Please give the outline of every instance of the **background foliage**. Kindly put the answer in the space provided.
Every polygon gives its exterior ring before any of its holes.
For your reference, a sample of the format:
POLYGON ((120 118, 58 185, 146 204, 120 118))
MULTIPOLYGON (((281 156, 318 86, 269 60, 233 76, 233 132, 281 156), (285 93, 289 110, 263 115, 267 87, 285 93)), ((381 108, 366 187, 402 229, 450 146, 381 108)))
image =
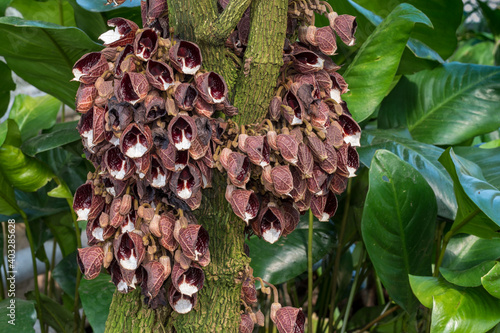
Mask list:
MULTIPOLYGON (((358 151, 363 165, 340 200, 337 215, 328 223, 314 222, 313 252, 314 274, 313 304, 307 304, 307 215, 293 234, 272 245, 255 238, 248 240, 255 275, 278 285, 283 304, 306 308, 312 306, 316 332, 366 330, 374 332, 416 331, 445 332, 495 332, 500 331, 500 155, 500 9, 490 7, 487 2, 465 3, 460 0, 414 0, 400 1, 336 0, 331 2, 336 11, 358 16, 357 45, 346 49, 341 42, 334 60, 340 65, 351 90, 344 96, 354 117, 363 126, 362 146, 358 151)), ((0 244, 3 252, 6 222, 10 217, 25 225, 33 256, 45 265, 45 283, 24 295, 17 295, 17 319, 24 332, 30 332, 37 316, 43 320, 42 330, 49 326, 59 333, 85 327, 78 310, 82 308, 94 332, 102 332, 114 288, 106 274, 93 281, 82 281, 75 262, 75 250, 80 244, 80 231, 71 208, 72 195, 92 166, 83 158, 75 121, 65 119, 63 105, 73 108, 78 83, 70 82, 73 63, 84 54, 102 48, 97 38, 106 29, 107 18, 120 16, 140 22, 139 1, 135 0, 118 9, 90 0, 2 0, 0 4, 0 107, 0 215, 3 226, 0 244), (17 95, 7 114, 11 92, 17 88, 11 77, 11 72, 48 94, 40 97, 17 95), (47 257, 43 244, 50 240, 60 248, 64 258, 59 262, 47 257), (7 7, 17 10, 23 18, 4 16, 7 7)), ((0 315, 7 313, 6 289, 0 283, 0 315)), ((270 300, 262 297, 260 305, 265 314, 270 306, 270 300)), ((8 333, 12 328, 1 319, 0 330, 8 333)), ((317 17, 319 27, 329 23, 321 17, 317 17)), ((1 255, 0 264, 6 272, 6 263, 1 255)), ((269 320, 264 330, 271 331, 269 320)))

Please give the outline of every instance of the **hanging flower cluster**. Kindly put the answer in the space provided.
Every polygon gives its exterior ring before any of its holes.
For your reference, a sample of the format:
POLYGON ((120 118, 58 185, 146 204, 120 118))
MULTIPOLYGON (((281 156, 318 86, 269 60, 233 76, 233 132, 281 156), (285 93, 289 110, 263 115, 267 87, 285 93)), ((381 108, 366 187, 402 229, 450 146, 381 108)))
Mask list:
MULTIPOLYGON (((88 247, 78 250, 78 264, 87 279, 96 278, 103 267, 108 270, 118 290, 126 293, 140 286, 149 304, 154 307, 168 302, 177 313, 186 313, 192 310, 204 281, 203 267, 210 263, 209 234, 191 213, 201 205, 202 190, 211 186, 214 167, 227 176, 226 198, 235 214, 246 223, 250 232, 270 243, 291 233, 298 224, 300 215, 309 209, 321 221, 327 221, 336 213, 338 196, 345 190, 348 178, 354 176, 360 162, 355 146, 359 146, 360 130, 341 98, 349 89, 330 57, 337 51, 336 35, 348 46, 354 45, 355 19, 348 15, 337 15, 326 2, 290 1, 287 37, 283 51, 283 63, 275 96, 270 102, 268 115, 261 123, 242 126, 214 116, 223 113, 226 119, 237 114, 237 109, 228 102, 228 87, 221 75, 201 69, 202 57, 199 47, 192 42, 169 38, 166 1, 141 1, 143 28, 124 18, 109 19, 108 25, 115 28, 100 35, 106 49, 84 55, 73 67, 74 80, 80 82, 76 100, 76 110, 83 114, 78 125, 86 155, 96 169, 76 191, 73 206, 79 220, 87 220, 88 247), (327 15, 331 26, 320 28, 314 27, 314 12, 327 15)), ((246 309, 241 315, 240 332, 251 332, 255 324, 263 325, 262 312, 254 313, 250 306, 257 302, 256 280, 250 268, 243 275, 241 299, 246 309)), ((270 315, 280 332, 304 332, 305 317, 300 309, 281 307, 275 291, 270 315)), ((248 40, 251 13, 248 9, 225 44, 238 56, 243 56, 248 40)), ((260 280, 264 294, 272 292, 265 281, 260 280)), ((229 0, 218 0, 223 9, 229 4, 229 0)), ((108 1, 118 4, 124 1, 108 1)))
POLYGON ((108 25, 115 28, 101 35, 106 48, 100 52, 85 54, 73 67, 74 80, 80 82, 76 103, 77 109, 82 115, 78 127, 87 157, 94 165, 96 171, 88 176, 88 181, 76 190, 73 207, 79 219, 88 221, 86 229, 89 247, 78 250, 78 264, 87 279, 96 278, 103 265, 110 273, 113 281, 120 292, 126 293, 140 285, 143 293, 152 305, 162 304, 164 282, 171 276, 168 300, 173 309, 180 313, 187 313, 195 306, 197 293, 203 286, 205 276, 201 267, 210 264, 209 234, 190 212, 200 206, 202 195, 201 190, 211 186, 213 162, 212 155, 219 143, 228 123, 211 117, 216 110, 231 115, 238 111, 227 102, 227 85, 218 73, 201 71, 202 57, 197 45, 188 41, 167 39, 168 23, 163 15, 167 8, 156 5, 150 8, 142 2, 144 28, 140 29, 134 22, 121 18, 108 20, 108 25))

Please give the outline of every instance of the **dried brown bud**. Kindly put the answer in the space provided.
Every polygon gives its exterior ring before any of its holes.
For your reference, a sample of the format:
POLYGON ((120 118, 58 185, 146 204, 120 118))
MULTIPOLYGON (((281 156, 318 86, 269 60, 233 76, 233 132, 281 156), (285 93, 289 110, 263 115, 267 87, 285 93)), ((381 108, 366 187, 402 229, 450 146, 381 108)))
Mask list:
POLYGON ((306 318, 304 314, 300 309, 291 307, 283 307, 276 311, 274 322, 279 332, 280 333, 304 333, 305 329, 305 322, 306 318))
POLYGON ((275 96, 271 101, 269 107, 269 115, 271 120, 276 121, 280 119, 281 115, 281 107, 282 101, 281 97, 277 96, 275 96))
POLYGON ((333 28, 337 34, 346 45, 350 46, 354 45, 355 41, 354 35, 356 31, 357 25, 355 17, 350 15, 338 15, 334 21, 333 28))

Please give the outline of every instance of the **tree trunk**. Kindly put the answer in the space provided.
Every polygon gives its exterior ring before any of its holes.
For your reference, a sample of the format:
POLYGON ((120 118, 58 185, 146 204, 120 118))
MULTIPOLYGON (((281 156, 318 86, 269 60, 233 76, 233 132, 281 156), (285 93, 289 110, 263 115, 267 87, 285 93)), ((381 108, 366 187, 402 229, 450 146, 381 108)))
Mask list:
MULTIPOLYGON (((203 68, 222 74, 226 81, 234 104, 241 113, 233 119, 242 125, 259 121, 266 115, 269 102, 274 93, 276 82, 282 62, 282 51, 286 29, 288 0, 252 0, 251 9, 251 24, 249 42, 242 66, 238 66, 224 46, 225 41, 234 28, 246 9, 250 4, 250 0, 233 0, 220 15, 217 9, 217 0, 168 0, 170 24, 174 29, 174 35, 197 43, 201 49, 203 58, 203 68)), ((194 212, 200 224, 208 230, 210 237, 211 264, 204 268, 205 284, 199 293, 196 307, 189 314, 181 315, 166 309, 152 310, 143 304, 139 291, 125 295, 115 292, 106 327, 106 332, 208 332, 237 332, 240 320, 240 309, 241 277, 250 260, 244 253, 244 222, 234 215, 229 204, 224 198, 226 179, 214 169, 213 188, 204 190, 201 207, 194 212)))

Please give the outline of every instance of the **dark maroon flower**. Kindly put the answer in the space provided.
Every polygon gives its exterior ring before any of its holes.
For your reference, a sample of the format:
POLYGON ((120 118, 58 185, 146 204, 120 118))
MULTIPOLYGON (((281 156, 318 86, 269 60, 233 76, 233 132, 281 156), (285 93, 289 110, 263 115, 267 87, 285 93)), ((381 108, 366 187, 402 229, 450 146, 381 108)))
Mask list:
POLYGON ((134 158, 140 158, 150 150, 153 144, 152 139, 151 131, 148 126, 139 125, 135 123, 131 123, 123 132, 120 138, 120 146, 121 150, 127 157, 134 158))
POLYGON ((195 110, 198 115, 209 118, 211 117, 215 110, 214 105, 212 104, 207 103, 203 98, 197 98, 194 105, 195 110))
POLYGON ((182 110, 191 111, 195 106, 196 102, 198 98, 198 91, 191 84, 187 83, 183 83, 177 86, 174 94, 175 100, 176 105, 182 110))
POLYGON ((139 284, 142 280, 142 274, 136 272, 141 270, 129 271, 124 270, 123 273, 121 268, 117 261, 113 260, 108 269, 111 275, 111 280, 116 286, 118 291, 122 293, 127 293, 130 291, 135 289, 137 284, 139 284), (128 275, 125 279, 124 275, 128 275))
POLYGON ((144 290, 145 294, 152 298, 157 296, 163 284, 168 277, 165 270, 164 266, 158 261, 151 261, 142 265, 145 271, 144 282, 145 280, 145 286, 144 290))
POLYGON ((162 161, 165 168, 173 172, 179 171, 183 169, 188 165, 189 159, 189 152, 186 150, 181 151, 177 150, 173 144, 169 144, 167 148, 160 150, 159 155, 162 161))
POLYGON ((293 178, 290 169, 289 165, 283 165, 279 166, 275 166, 272 170, 271 175, 275 191, 280 195, 289 195, 293 188, 293 178))
POLYGON ((284 225, 284 219, 282 210, 275 205, 277 204, 270 202, 266 204, 264 203, 260 211, 258 218, 251 223, 252 228, 255 234, 262 238, 266 241, 272 244, 276 242, 282 234, 283 229, 284 225))
POLYGON ((341 124, 344 136, 344 143, 350 143, 352 147, 360 146, 360 142, 361 130, 359 126, 350 116, 346 115, 341 115, 339 118, 339 123, 341 124))
POLYGON ((243 314, 241 314, 241 320, 239 326, 238 332, 241 333, 252 333, 255 325, 253 321, 249 315, 245 313, 243 314))
MULTIPOLYGON (((89 240, 89 245, 93 245, 91 244, 90 243, 90 239, 94 239, 96 244, 98 242, 103 242, 113 236, 116 230, 116 229, 109 225, 105 227, 101 227, 99 218, 97 218, 92 221, 88 221, 86 229, 87 237, 89 240)), ((103 214, 107 214, 102 212, 101 217, 103 214)))
POLYGON ((147 96, 144 102, 145 112, 145 118, 144 122, 149 123, 153 121, 166 115, 167 112, 165 106, 165 101, 159 94, 157 90, 152 90, 147 96))
POLYGON ((104 258, 104 254, 103 249, 99 246, 93 246, 91 247, 78 249, 77 262, 81 271, 84 275, 86 279, 90 280, 95 278, 99 275, 104 258))
POLYGON ((146 72, 146 76, 150 84, 154 87, 160 90, 165 91, 174 84, 173 71, 168 65, 163 62, 150 59, 147 64, 146 72))
POLYGON ((184 228, 180 230, 179 235, 179 243, 185 256, 190 259, 196 261, 200 260, 208 251, 209 239, 209 235, 205 228, 200 225, 191 224, 184 228))
POLYGON ((116 79, 117 78, 121 78, 123 74, 121 67, 121 65, 123 62, 129 55, 134 54, 134 50, 132 45, 128 44, 124 48, 119 54, 116 60, 114 70, 116 79))
POLYGON ((299 209, 300 212, 303 212, 309 210, 311 202, 312 196, 311 192, 307 191, 305 191, 305 194, 303 198, 302 199, 295 202, 295 206, 299 209))
POLYGON ((288 91, 284 98, 283 104, 288 107, 283 110, 283 115, 290 125, 297 125, 302 124, 305 113, 303 105, 291 91, 288 91))
POLYGON ((187 167, 180 171, 178 171, 172 174, 170 182, 170 189, 175 195, 181 199, 185 200, 189 199, 193 195, 200 190, 201 175, 198 169, 194 165, 190 164, 187 167))
POLYGON ((191 266, 187 269, 183 269, 177 262, 172 269, 172 283, 176 289, 180 292, 185 295, 191 296, 199 291, 203 286, 204 281, 205 277, 202 269, 195 266, 191 266))
POLYGON ((75 192, 74 200, 73 204, 73 208, 78 218, 77 220, 92 220, 98 217, 104 207, 105 201, 103 197, 94 193, 94 188, 93 183, 89 182, 80 186, 75 192))
POLYGON ((350 46, 354 45, 355 41, 354 35, 356 31, 357 25, 355 17, 350 15, 339 15, 334 19, 333 26, 330 21, 330 26, 334 29, 337 34, 346 45, 350 46))
POLYGON ((250 180, 251 171, 250 166, 250 162, 247 156, 243 154, 235 152, 233 152, 228 156, 227 163, 227 170, 229 178, 232 184, 236 186, 241 188, 245 188, 246 183, 250 180))
POLYGON ((168 170, 164 169, 162 165, 161 160, 155 155, 153 155, 152 158, 151 168, 149 170, 148 179, 152 187, 158 188, 162 188, 166 186, 169 180, 170 175, 168 170))
POLYGON ((79 133, 82 138, 82 142, 85 148, 94 154, 94 148, 96 144, 94 142, 94 108, 93 108, 82 115, 79 121, 77 128, 79 133))
POLYGON ((202 60, 201 52, 199 48, 196 44, 186 41, 181 40, 177 42, 170 48, 169 53, 169 57, 172 64, 177 70, 185 74, 193 75, 199 70, 201 66, 202 60))
POLYGON ((237 189, 232 192, 230 200, 233 212, 247 223, 258 215, 259 209, 260 204, 257 195, 253 191, 237 189))
POLYGON ((274 321, 279 332, 280 333, 304 333, 305 329, 305 322, 306 318, 304 314, 300 309, 291 307, 281 307, 276 313, 275 319, 274 321))
POLYGON ((121 267, 127 270, 134 270, 138 268, 143 260, 145 256, 145 250, 141 236, 133 232, 126 232, 121 234, 118 238, 114 240, 113 245, 115 258, 118 262, 121 267))
POLYGON ((115 95, 121 100, 129 103, 133 105, 144 100, 148 94, 150 86, 144 74, 138 73, 128 72, 123 75, 123 77, 115 87, 115 95))
POLYGON ((154 30, 150 29, 144 29, 141 33, 137 34, 134 43, 134 47, 135 55, 147 62, 152 56, 152 55, 156 53, 158 46, 158 35, 154 30))
POLYGON ((214 72, 209 72, 197 75, 195 78, 196 86, 201 96, 207 103, 214 104, 223 102, 227 93, 227 86, 222 76, 214 72))
POLYGON ((95 82, 103 73, 109 69, 108 63, 103 55, 99 52, 92 52, 84 55, 77 61, 73 67, 72 72, 75 78, 71 81, 77 81, 81 82, 85 84, 90 84, 95 82))
POLYGON ((212 187, 212 169, 206 164, 204 160, 199 160, 195 162, 197 166, 200 171, 202 177, 201 182, 201 186, 203 189, 212 187))
POLYGON ((131 159, 127 159, 120 151, 119 147, 116 147, 108 149, 104 155, 104 164, 110 176, 115 179, 119 180, 123 180, 129 178, 135 171, 135 166, 131 159))
POLYGON ((349 145, 347 153, 348 153, 347 158, 347 164, 346 162, 347 169, 349 173, 348 177, 356 177, 355 173, 356 171, 359 167, 359 156, 355 148, 350 145, 349 145))
POLYGON ((107 25, 111 27, 115 27, 115 30, 109 30, 99 36, 99 39, 103 41, 105 46, 113 47, 120 46, 124 46, 133 42, 135 37, 135 34, 139 27, 132 21, 122 18, 113 18, 107 21, 107 25))
POLYGON ((170 122, 168 128, 168 135, 170 142, 174 144, 175 148, 178 150, 188 150, 191 146, 191 142, 197 135, 197 128, 193 118, 186 114, 180 114, 173 118, 170 122))
POLYGON ((181 314, 185 314, 189 312, 193 309, 196 304, 197 299, 197 295, 196 293, 191 297, 187 295, 184 295, 175 289, 175 288, 172 284, 169 289, 169 302, 174 311, 181 314))
POLYGON ((270 150, 268 145, 267 140, 264 136, 248 136, 245 141, 245 147, 248 157, 252 163, 258 165, 262 167, 269 165, 270 161, 270 150))
POLYGON ((298 52, 293 54, 292 57, 294 67, 297 71, 297 72, 305 74, 310 73, 316 72, 323 69, 324 59, 320 57, 315 53, 311 51, 307 50, 299 50, 298 52))

